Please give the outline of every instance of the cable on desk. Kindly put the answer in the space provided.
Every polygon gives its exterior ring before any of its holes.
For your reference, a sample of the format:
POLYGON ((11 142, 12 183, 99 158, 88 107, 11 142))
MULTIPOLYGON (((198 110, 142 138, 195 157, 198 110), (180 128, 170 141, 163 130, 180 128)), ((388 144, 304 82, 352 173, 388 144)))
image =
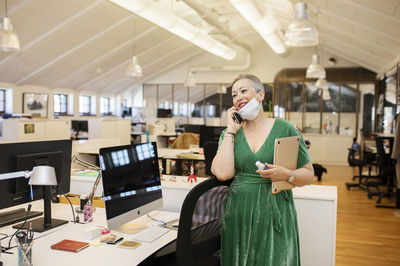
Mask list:
POLYGON ((149 218, 155 221, 162 223, 163 226, 166 226, 166 222, 159 220, 156 219, 152 217, 148 214, 146 214, 149 218))
POLYGON ((8 245, 8 249, 10 249, 15 247, 17 246, 11 247, 11 242, 13 237, 22 229, 23 229, 27 221, 28 216, 32 206, 29 202, 27 209, 26 216, 23 223, 22 224, 14 233, 15 234, 11 235, 8 245))
POLYGON ((76 223, 76 219, 74 209, 72 204, 68 197, 63 193, 62 194, 68 201, 71 207, 73 216, 73 222, 76 223))

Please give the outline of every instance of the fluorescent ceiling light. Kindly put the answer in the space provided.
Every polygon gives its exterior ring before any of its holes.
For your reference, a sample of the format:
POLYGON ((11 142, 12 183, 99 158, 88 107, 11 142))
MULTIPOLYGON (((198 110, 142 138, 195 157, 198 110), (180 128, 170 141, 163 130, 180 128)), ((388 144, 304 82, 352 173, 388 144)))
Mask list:
POLYGON ((252 1, 246 0, 229 0, 232 4, 237 10, 251 25, 260 35, 264 39, 274 52, 280 54, 286 52, 287 49, 283 41, 283 36, 274 19, 267 11, 263 11, 258 8, 252 1))
POLYGON ((150 1, 142 0, 109 0, 112 2, 140 16, 182 38, 213 54, 221 57, 227 60, 231 60, 236 57, 237 53, 234 49, 232 49, 211 37, 207 34, 199 30, 194 26, 170 11, 162 8, 150 1))
POLYGON ((142 69, 138 62, 137 56, 133 56, 130 60, 130 62, 127 69, 126 74, 127 76, 136 77, 142 77, 143 73, 142 74, 142 69))
POLYGON ((290 46, 301 47, 310 46, 314 46, 318 44, 318 32, 314 24, 310 21, 308 17, 307 4, 303 2, 296 3, 295 17, 294 21, 290 23, 287 30, 285 34, 285 41, 286 45, 290 46))
POLYGON ((306 78, 325 78, 326 76, 326 72, 323 66, 320 64, 319 55, 314 54, 312 57, 312 62, 308 67, 306 73, 306 78))

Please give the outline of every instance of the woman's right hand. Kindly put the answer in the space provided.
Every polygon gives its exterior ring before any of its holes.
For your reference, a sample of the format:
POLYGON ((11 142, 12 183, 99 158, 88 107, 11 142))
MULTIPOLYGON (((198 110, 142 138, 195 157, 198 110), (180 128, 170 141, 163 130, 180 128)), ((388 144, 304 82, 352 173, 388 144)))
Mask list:
POLYGON ((235 113, 239 111, 233 106, 227 110, 227 132, 235 133, 242 127, 243 121, 239 124, 234 121, 232 117, 233 113, 235 113))

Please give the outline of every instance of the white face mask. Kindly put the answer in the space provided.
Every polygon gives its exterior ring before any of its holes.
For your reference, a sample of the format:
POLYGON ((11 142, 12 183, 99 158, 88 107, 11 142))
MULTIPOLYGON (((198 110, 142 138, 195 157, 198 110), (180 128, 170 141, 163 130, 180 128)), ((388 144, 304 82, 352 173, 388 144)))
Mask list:
POLYGON ((240 109, 238 113, 240 114, 243 119, 250 120, 254 120, 257 116, 259 113, 261 107, 260 103, 255 99, 257 98, 253 98, 252 100, 247 103, 244 107, 240 109))

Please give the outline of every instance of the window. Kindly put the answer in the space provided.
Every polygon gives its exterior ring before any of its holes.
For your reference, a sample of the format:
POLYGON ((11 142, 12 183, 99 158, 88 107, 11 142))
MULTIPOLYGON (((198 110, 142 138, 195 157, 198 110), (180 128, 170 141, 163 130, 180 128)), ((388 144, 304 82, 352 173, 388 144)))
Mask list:
POLYGON ((55 94, 54 97, 54 115, 67 115, 67 100, 68 96, 65 94, 55 94))
POLYGON ((0 90, 0 113, 5 113, 5 105, 6 107, 5 100, 5 90, 1 89, 0 90))
POLYGON ((103 115, 110 115, 112 114, 111 109, 111 101, 110 97, 101 97, 100 100, 100 114, 103 115))
POLYGON ((80 115, 90 115, 91 105, 91 96, 84 95, 80 95, 79 98, 79 111, 80 115))

